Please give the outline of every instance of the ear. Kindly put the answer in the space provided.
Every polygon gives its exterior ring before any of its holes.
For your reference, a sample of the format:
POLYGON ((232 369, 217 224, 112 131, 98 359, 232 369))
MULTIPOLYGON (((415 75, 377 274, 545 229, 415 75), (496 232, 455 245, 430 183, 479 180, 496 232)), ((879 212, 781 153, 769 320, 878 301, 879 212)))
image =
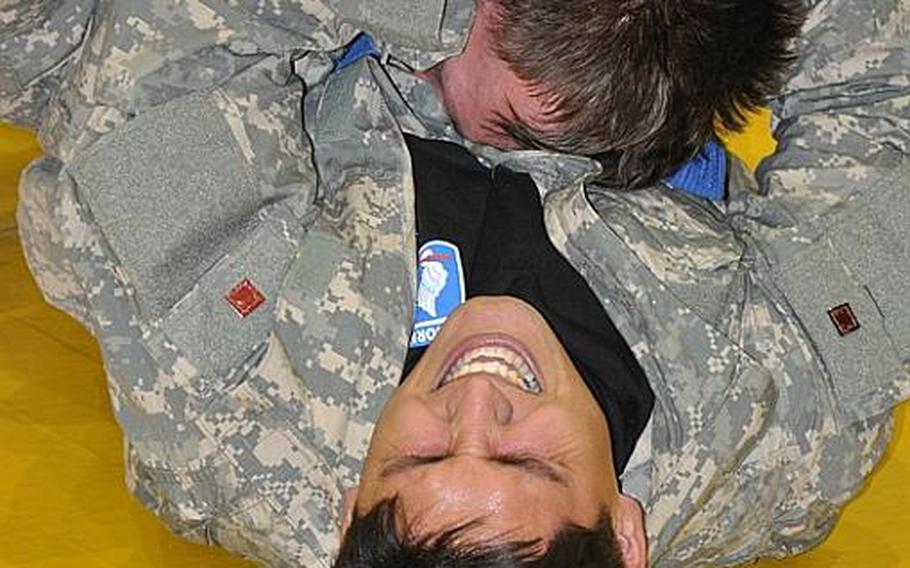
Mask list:
POLYGON ((620 494, 617 508, 613 516, 613 529, 622 553, 624 566, 631 568, 646 568, 648 564, 648 550, 644 512, 643 508, 637 500, 629 496, 620 494))
POLYGON ((343 540, 352 522, 356 503, 359 492, 359 485, 345 491, 343 497, 342 519, 341 526, 341 540, 343 540))

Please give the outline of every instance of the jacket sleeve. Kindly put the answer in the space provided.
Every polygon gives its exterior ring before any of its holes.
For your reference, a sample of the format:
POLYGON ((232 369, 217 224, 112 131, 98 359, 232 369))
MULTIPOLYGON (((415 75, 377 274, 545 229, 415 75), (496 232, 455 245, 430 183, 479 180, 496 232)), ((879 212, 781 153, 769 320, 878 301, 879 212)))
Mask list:
POLYGON ((32 128, 36 127, 42 110, 78 57, 81 46, 86 36, 95 7, 95 0, 12 0, 0 8, 0 120, 32 128))
MULTIPOLYGON (((0 118, 37 127, 45 155, 32 164, 22 177, 18 216, 20 235, 29 264, 47 299, 83 322, 95 334, 103 355, 113 409, 125 435, 129 485, 140 500, 182 535, 208 541, 225 522, 240 536, 217 538, 225 547, 267 558, 246 545, 284 540, 304 551, 315 547, 308 525, 288 526, 290 516, 275 508, 287 496, 308 491, 277 464, 290 455, 256 455, 256 459, 277 460, 274 475, 288 483, 287 494, 265 502, 254 475, 240 474, 241 460, 218 443, 228 437, 242 447, 261 430, 266 405, 249 374, 264 358, 281 350, 268 348, 282 285, 317 213, 318 179, 301 107, 308 88, 332 72, 332 57, 359 32, 378 19, 376 38, 385 50, 398 45, 419 51, 437 40, 443 51, 461 36, 442 32, 436 17, 446 17, 450 6, 469 6, 473 2, 337 1, 322 2, 231 0, 116 0, 100 3, 67 1, 19 2, 11 10, 0 9, 0 27, 12 13, 13 24, 0 28, 0 118), (28 53, 76 29, 58 11, 78 13, 82 26, 67 49, 51 50, 40 66, 28 53), (407 25, 434 28, 408 44, 407 25), (389 16, 412 8, 411 19, 389 16), (394 5, 398 12, 379 10, 394 5)), ((317 507, 331 507, 333 471, 320 477, 317 507)), ((277 495, 283 486, 268 481, 269 491, 277 495)), ((316 477, 315 468, 300 467, 298 471, 316 477)), ((318 566, 303 555, 297 565, 318 566)), ((272 441, 284 439, 284 432, 275 432, 272 441)), ((276 431, 290 423, 275 421, 276 431)), ((334 524, 320 533, 334 534, 334 524)))
MULTIPOLYGON (((261 2, 212 0, 177 3, 160 0, 120 0, 99 5, 96 0, 13 0, 0 9, 0 120, 35 129, 47 119, 53 98, 72 98, 77 92, 90 101, 114 106, 125 112, 134 112, 184 93, 216 86, 258 56, 282 54, 295 63, 297 72, 306 80, 317 80, 325 74, 327 60, 305 55, 337 52, 362 30, 373 35, 383 51, 412 66, 424 68, 459 50, 473 13, 473 0, 330 0, 312 4, 280 0, 263 7, 261 2)), ((67 117, 78 120, 78 113, 67 117)))
POLYGON ((910 56, 910 1, 834 0, 814 3, 799 45, 800 59, 781 97, 774 102, 779 151, 759 167, 762 196, 732 196, 734 208, 741 206, 743 225, 772 265, 777 283, 821 357, 845 424, 884 413, 910 393, 906 363, 910 358, 910 302, 905 274, 910 260, 910 56))
MULTIPOLYGON (((0 28, 0 66, 3 70, 0 118, 37 127, 45 154, 27 168, 20 183, 18 226, 27 261, 47 300, 82 321, 95 336, 102 352, 113 411, 125 434, 129 485, 138 498, 178 533, 204 541, 212 524, 256 505, 257 492, 233 478, 233 468, 199 418, 229 388, 228 374, 260 356, 277 300, 276 291, 311 215, 316 192, 316 177, 301 112, 304 84, 294 73, 294 63, 311 47, 313 72, 330 67, 329 51, 355 30, 326 21, 286 18, 288 30, 217 1, 114 1, 101 3, 68 1, 19 3, 13 7, 13 24, 0 28), (240 318, 225 297, 246 280, 253 282, 266 303, 247 318, 240 318), (31 54, 73 31, 73 46, 36 58, 31 54), (84 27, 75 35, 69 20, 57 14, 68 8, 79 14, 84 27)), ((0 8, 0 23, 9 14, 0 8)))
MULTIPOLYGON (((90 209, 89 216, 104 224, 103 205, 83 203, 101 194, 93 189, 99 183, 123 188, 122 203, 129 203, 163 186, 184 197, 205 188, 198 177, 180 176, 174 162, 216 165, 214 139, 201 137, 203 132, 218 132, 241 160, 226 160, 221 174, 240 164, 246 173, 228 177, 220 190, 232 196, 222 209, 235 221, 253 206, 247 192, 230 190, 239 183, 258 184, 262 202, 294 195, 297 216, 308 217, 317 192, 311 149, 299 107, 308 87, 321 81, 332 69, 332 59, 362 29, 373 33, 382 48, 418 65, 457 50, 473 12, 473 1, 334 0, 318 3, 279 0, 272 2, 208 0, 176 3, 163 0, 118 0, 99 4, 96 0, 15 0, 0 10, 0 119, 37 129, 44 154, 23 177, 19 218, 24 247, 41 286, 50 301, 86 322, 85 296, 74 283, 73 266, 64 253, 80 234, 69 225, 63 192, 90 209), (92 165, 107 159, 108 171, 92 165), (109 143, 115 133, 119 146, 109 143), (125 149, 137 146, 130 156, 125 149)), ((201 234, 162 231, 174 239, 173 248, 183 250, 207 242, 215 249, 212 227, 200 227, 201 234)), ((173 259, 161 257, 156 273, 181 272, 173 259)), ((147 210, 130 218, 135 226, 150 221, 147 210)), ((110 225, 128 226, 121 220, 110 225)))
MULTIPOLYGON (((214 164, 212 138, 199 137, 203 131, 222 133, 240 158, 219 171, 223 172, 241 163, 247 174, 230 177, 220 191, 233 195, 225 209, 236 221, 253 203, 236 197, 246 193, 229 189, 244 180, 259 184, 262 202, 293 195, 300 218, 309 215, 317 191, 310 144, 299 108, 309 86, 320 82, 332 71, 333 59, 360 31, 372 32, 383 51, 420 66, 457 51, 473 13, 473 0, 328 0, 318 3, 279 0, 271 2, 211 0, 176 3, 164 0, 118 0, 99 4, 96 0, 15 0, 0 10, 0 119, 37 129, 44 154, 23 177, 20 206, 20 224, 26 253, 49 300, 86 322, 85 297, 76 287, 71 264, 64 253, 78 232, 68 231, 62 191, 89 208, 94 221, 104 223, 103 205, 87 203, 100 194, 92 189, 99 183, 123 188, 122 203, 129 203, 165 186, 182 196, 205 189, 199 178, 165 176, 179 171, 167 158, 166 139, 181 163, 214 164), (108 180, 101 180, 104 168, 92 166, 106 159, 108 180), (185 116, 191 118, 176 129, 170 126, 185 116), (115 133, 119 148, 108 142, 115 133), (136 145, 130 157, 124 149, 136 145)), ((211 227, 203 227, 205 236, 163 232, 185 243, 213 243, 211 227)), ((177 269, 174 259, 162 258, 157 269, 161 274, 177 269)), ((131 216, 130 223, 141 225, 152 211, 131 216)), ((106 238, 119 229, 104 230, 106 238)), ((122 219, 111 225, 127 226, 122 219)))

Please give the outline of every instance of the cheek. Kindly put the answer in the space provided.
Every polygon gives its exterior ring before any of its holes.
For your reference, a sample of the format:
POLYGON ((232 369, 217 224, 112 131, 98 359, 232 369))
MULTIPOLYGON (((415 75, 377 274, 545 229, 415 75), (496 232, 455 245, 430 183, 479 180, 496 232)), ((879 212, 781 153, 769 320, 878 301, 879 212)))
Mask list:
POLYGON ((461 61, 455 61, 444 67, 442 75, 442 88, 445 107, 460 133, 469 140, 496 145, 503 145, 499 134, 493 127, 497 118, 497 103, 503 99, 500 86, 493 80, 490 70, 475 68, 461 61))
POLYGON ((558 409, 553 408, 528 416, 518 428, 510 432, 504 440, 504 451, 520 453, 525 450, 539 452, 568 466, 584 468, 591 462, 601 462, 609 456, 609 433, 605 426, 605 421, 598 408, 594 415, 584 406, 570 405, 566 408, 558 409))
POLYGON ((480 110, 477 95, 478 85, 474 83, 461 66, 454 64, 447 67, 443 74, 443 90, 445 101, 445 105, 450 115, 462 133, 466 134, 477 121, 477 116, 480 110))
POLYGON ((384 460, 410 454, 432 454, 445 452, 449 441, 449 434, 444 422, 432 412, 426 404, 416 398, 403 398, 387 405, 378 423, 371 442, 370 456, 384 460))

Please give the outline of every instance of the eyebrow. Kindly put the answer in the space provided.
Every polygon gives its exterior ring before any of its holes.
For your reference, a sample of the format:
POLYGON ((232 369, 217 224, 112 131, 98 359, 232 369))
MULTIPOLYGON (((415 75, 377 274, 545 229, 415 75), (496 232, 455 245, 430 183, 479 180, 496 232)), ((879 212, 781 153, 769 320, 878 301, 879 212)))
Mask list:
MULTIPOLYGON (((515 468, 541 479, 568 487, 568 480, 548 463, 538 458, 520 455, 503 455, 486 458, 486 461, 503 466, 515 468)), ((394 460, 385 467, 380 474, 380 478, 384 478, 428 465, 442 462, 455 456, 452 455, 441 455, 439 456, 406 456, 394 460)))

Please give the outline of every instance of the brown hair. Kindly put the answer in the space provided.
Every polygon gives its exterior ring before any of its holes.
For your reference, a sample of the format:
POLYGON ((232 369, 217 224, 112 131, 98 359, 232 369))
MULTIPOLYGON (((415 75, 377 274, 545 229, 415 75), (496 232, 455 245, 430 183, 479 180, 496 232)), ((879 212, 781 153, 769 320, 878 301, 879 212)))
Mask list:
POLYGON ((656 183, 696 155, 713 133, 716 122, 731 131, 743 128, 745 111, 753 110, 781 88, 783 74, 794 59, 790 44, 798 35, 806 14, 802 0, 488 0, 496 3, 499 18, 494 32, 499 54, 520 78, 538 87, 540 94, 558 101, 550 117, 553 128, 537 130, 522 124, 504 123, 500 127, 524 145, 587 155, 597 159, 605 169, 599 181, 612 187, 637 188, 656 183))

